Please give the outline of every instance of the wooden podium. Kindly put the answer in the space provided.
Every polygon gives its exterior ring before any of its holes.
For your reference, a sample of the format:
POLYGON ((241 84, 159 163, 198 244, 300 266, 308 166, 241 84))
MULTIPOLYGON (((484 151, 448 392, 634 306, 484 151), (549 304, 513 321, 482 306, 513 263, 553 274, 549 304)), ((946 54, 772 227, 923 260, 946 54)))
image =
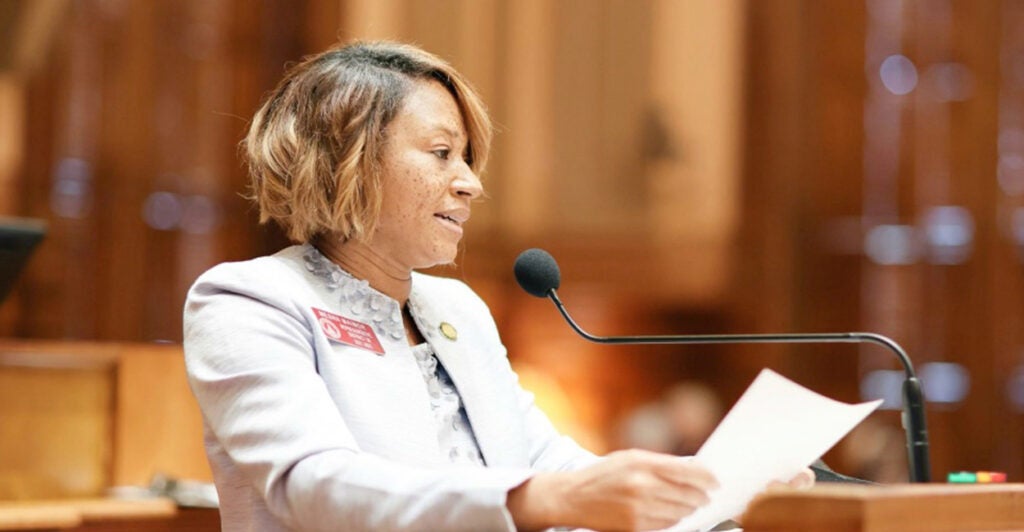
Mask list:
POLYGON ((928 531, 991 531, 1024 530, 1024 484, 912 484, 877 486, 820 484, 807 491, 780 490, 763 494, 752 501, 742 519, 744 532, 783 532, 818 531, 851 532, 928 531))
POLYGON ((178 508, 170 498, 122 499, 104 497, 110 487, 132 486, 142 491, 158 473, 174 478, 207 481, 213 478, 203 451, 201 414, 188 388, 181 345, 12 340, 0 339, 0 531, 123 532, 204 532, 220 530, 218 510, 203 508, 178 508))

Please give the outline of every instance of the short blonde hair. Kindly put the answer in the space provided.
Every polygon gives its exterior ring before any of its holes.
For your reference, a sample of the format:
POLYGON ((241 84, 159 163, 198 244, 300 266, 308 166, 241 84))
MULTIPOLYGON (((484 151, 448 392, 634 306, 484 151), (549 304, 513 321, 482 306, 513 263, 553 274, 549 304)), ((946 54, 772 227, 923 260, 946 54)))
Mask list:
POLYGON ((359 42, 333 48, 308 58, 291 68, 256 113, 241 147, 251 177, 251 197, 258 205, 261 224, 273 219, 294 242, 308 242, 322 235, 335 234, 347 240, 367 237, 373 230, 381 207, 380 170, 387 129, 416 80, 436 80, 450 90, 463 116, 468 136, 468 159, 471 169, 479 175, 487 163, 492 133, 491 123, 482 100, 466 80, 445 61, 415 46, 390 42, 359 42))

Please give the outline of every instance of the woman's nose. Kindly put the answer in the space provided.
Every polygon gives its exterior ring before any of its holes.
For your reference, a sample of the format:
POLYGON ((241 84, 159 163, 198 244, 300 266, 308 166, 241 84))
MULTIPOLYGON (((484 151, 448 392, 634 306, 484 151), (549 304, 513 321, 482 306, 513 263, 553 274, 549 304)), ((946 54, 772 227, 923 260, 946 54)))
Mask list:
POLYGON ((457 174, 451 185, 453 193, 458 196, 468 197, 470 199, 475 199, 481 196, 483 192, 482 183, 478 177, 467 164, 463 164, 457 174))

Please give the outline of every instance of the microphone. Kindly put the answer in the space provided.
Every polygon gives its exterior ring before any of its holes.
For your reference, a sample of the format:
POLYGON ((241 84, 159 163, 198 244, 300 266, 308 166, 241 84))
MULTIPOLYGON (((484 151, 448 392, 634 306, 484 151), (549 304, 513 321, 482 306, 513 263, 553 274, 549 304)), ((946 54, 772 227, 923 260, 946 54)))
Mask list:
POLYGON ((902 364, 906 375, 903 387, 903 402, 902 423, 906 433, 909 476, 910 482, 921 483, 930 482, 930 469, 929 446, 925 418, 924 400, 921 386, 908 355, 894 340, 878 334, 863 332, 839 333, 696 335, 617 336, 605 337, 592 335, 579 327, 571 317, 555 292, 560 285, 560 271, 554 258, 544 250, 534 248, 523 251, 515 261, 514 270, 517 282, 525 291, 534 296, 550 298, 573 330, 588 341, 605 344, 729 344, 758 343, 872 343, 886 347, 895 354, 902 364))

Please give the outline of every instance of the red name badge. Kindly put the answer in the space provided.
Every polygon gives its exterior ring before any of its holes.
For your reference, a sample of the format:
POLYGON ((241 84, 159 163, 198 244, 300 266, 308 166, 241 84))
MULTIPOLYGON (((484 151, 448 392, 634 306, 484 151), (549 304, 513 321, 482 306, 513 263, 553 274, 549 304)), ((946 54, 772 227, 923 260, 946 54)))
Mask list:
POLYGON ((314 307, 312 309, 323 331, 328 338, 334 341, 373 352, 379 355, 385 355, 384 351, 375 333, 369 325, 334 314, 314 307))

